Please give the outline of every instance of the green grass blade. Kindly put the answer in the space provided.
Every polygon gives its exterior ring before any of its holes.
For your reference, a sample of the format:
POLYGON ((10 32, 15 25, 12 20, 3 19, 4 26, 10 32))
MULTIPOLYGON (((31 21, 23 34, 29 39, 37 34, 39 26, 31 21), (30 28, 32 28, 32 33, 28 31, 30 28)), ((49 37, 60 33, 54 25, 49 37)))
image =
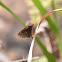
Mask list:
MULTIPOLYGON (((45 15, 47 12, 40 2, 39 0, 32 0, 33 2, 40 11, 42 15, 45 15)), ((53 21, 51 19, 49 15, 46 19, 48 22, 49 23, 53 21)))
MULTIPOLYGON (((42 5, 39 0, 32 0, 33 2, 39 10, 43 16, 44 15, 47 13, 47 12, 42 5)), ((46 19, 52 31, 55 33, 57 29, 56 30, 57 26, 51 19, 50 16, 47 16, 46 19)))
POLYGON ((36 41, 37 43, 40 47, 43 52, 48 59, 48 62, 56 62, 56 61, 52 55, 52 54, 49 53, 45 47, 36 36, 36 41))
POLYGON ((14 13, 7 7, 1 2, 0 1, 0 5, 4 8, 16 18, 25 28, 26 26, 22 20, 17 16, 14 14, 16 13, 14 13))
MULTIPOLYGON (((54 9, 55 11, 55 7, 54 0, 52 0, 51 6, 53 11, 54 9)), ((55 23, 57 23, 56 13, 57 12, 53 13, 54 19, 55 19, 55 23)))
POLYGON ((62 40, 59 33, 58 33, 56 37, 57 43, 59 49, 59 53, 61 61, 62 62, 62 40))
POLYGON ((39 0, 32 0, 33 2, 40 11, 42 14, 43 15, 45 15, 47 12, 43 7, 40 2, 39 0))

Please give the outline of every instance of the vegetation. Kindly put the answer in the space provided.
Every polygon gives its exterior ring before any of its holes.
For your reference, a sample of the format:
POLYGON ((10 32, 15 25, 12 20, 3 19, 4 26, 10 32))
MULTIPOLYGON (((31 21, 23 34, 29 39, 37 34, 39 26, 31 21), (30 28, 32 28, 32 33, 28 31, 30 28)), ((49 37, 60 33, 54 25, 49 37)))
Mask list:
MULTIPOLYGON (((53 13, 54 19, 54 21, 51 21, 53 20, 49 17, 51 16, 46 17, 46 21, 47 21, 53 33, 56 38, 57 43, 58 45, 60 57, 61 60, 62 58, 62 42, 61 37, 59 31, 57 20, 56 15, 56 13, 53 13)), ((52 54, 48 52, 44 45, 41 43, 38 37, 36 37, 36 41, 37 43, 40 47, 46 57, 47 57, 48 61, 49 62, 56 62, 56 61, 52 54)), ((43 17, 47 12, 40 2, 39 0, 32 0, 32 1, 38 9, 42 15, 43 17)), ((11 14, 16 18, 18 22, 20 22, 25 28, 26 26, 26 24, 17 16, 15 16, 17 15, 13 12, 1 2, 0 1, 0 6, 1 6, 11 14)), ((51 8, 52 6, 52 10, 55 10, 55 7, 53 3, 52 2, 51 8)), ((54 2, 54 0, 51 1, 54 2)))

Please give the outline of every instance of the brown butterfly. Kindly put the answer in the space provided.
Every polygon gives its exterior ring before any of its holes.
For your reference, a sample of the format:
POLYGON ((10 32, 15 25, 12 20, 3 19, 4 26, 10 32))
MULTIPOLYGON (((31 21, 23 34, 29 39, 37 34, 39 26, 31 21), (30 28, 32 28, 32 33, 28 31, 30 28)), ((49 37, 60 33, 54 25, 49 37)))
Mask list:
POLYGON ((33 37, 35 30, 34 25, 30 25, 32 26, 28 26, 23 29, 18 33, 19 37, 24 38, 28 38, 33 37))

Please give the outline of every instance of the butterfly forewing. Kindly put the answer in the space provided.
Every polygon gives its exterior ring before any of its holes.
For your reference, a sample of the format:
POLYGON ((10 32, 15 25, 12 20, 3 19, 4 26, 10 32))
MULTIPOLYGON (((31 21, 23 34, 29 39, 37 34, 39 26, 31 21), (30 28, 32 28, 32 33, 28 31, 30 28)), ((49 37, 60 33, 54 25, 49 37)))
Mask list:
POLYGON ((21 38, 28 38, 32 37, 32 31, 33 25, 29 26, 28 26, 21 30, 18 34, 21 38))

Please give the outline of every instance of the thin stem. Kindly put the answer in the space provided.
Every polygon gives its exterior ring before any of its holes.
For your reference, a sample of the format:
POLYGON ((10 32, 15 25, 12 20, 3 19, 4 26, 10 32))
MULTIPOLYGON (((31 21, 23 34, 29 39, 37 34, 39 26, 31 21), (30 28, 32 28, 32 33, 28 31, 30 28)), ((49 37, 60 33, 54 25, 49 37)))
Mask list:
POLYGON ((31 62, 32 60, 32 54, 34 45, 35 39, 35 37, 34 37, 31 44, 28 56, 28 58, 27 62, 31 62))

